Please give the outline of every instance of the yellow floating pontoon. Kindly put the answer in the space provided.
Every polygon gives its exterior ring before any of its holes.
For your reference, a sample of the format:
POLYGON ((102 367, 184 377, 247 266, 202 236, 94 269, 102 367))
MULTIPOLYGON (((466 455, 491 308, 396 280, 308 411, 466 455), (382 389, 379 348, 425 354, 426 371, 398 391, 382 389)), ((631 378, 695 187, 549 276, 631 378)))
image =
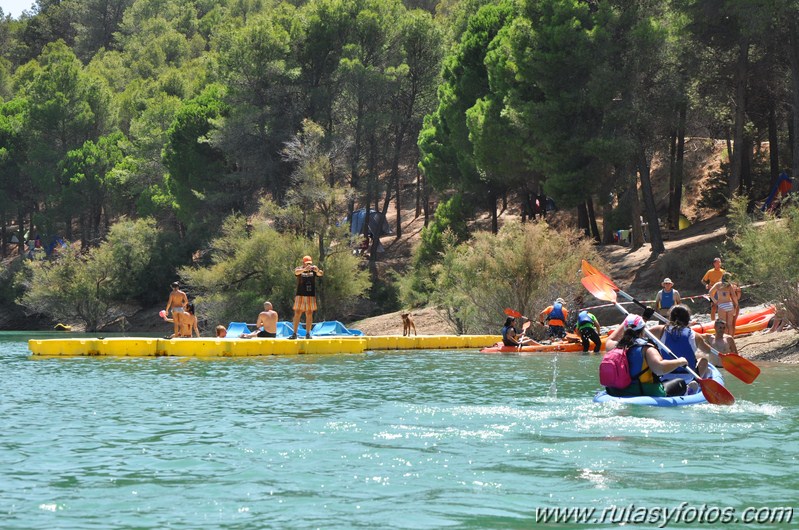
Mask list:
POLYGON ((276 355, 361 353, 366 351, 423 349, 427 350, 450 349, 478 349, 498 341, 501 337, 494 335, 436 335, 432 336, 369 336, 347 337, 319 337, 308 340, 266 339, 191 338, 169 339, 145 338, 104 338, 32 339, 28 342, 30 351, 36 356, 170 356, 193 357, 236 357, 276 355))

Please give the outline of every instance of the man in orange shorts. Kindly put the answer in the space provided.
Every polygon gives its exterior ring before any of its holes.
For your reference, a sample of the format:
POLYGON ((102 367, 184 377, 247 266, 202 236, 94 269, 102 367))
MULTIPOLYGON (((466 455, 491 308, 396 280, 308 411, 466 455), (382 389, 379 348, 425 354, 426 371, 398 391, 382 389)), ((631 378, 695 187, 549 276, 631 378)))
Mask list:
POLYGON ((302 258, 303 265, 296 268, 294 272, 297 279, 297 289, 293 308, 294 312, 293 325, 294 333, 288 338, 293 339, 297 339, 297 332, 302 313, 305 313, 306 338, 311 339, 311 331, 313 324, 313 312, 317 309, 315 287, 315 279, 324 275, 323 271, 314 265, 311 257, 306 255, 302 258))

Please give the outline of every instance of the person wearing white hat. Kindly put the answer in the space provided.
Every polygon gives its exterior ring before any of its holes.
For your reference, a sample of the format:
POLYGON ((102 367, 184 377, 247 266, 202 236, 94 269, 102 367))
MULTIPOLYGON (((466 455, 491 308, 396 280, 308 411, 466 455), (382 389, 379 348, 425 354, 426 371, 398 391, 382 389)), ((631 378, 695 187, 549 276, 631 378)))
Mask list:
POLYGON ((539 313, 539 322, 543 325, 548 325, 549 337, 562 339, 566 335, 565 326, 568 319, 568 311, 564 300, 559 297, 549 306, 539 313))
POLYGON ((663 316, 668 317, 670 311, 673 306, 681 304, 681 298, 679 292, 675 289, 673 289, 673 281, 668 277, 663 280, 662 284, 663 288, 657 293, 655 301, 656 310, 663 316))

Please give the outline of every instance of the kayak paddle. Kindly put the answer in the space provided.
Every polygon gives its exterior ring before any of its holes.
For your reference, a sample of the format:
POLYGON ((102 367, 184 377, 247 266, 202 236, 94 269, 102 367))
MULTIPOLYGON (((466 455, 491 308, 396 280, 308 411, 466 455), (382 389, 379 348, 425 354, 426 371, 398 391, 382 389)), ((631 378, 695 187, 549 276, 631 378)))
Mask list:
POLYGON ((504 308, 504 313, 508 316, 515 318, 526 318, 521 313, 510 308, 504 308))
MULTIPOLYGON (((719 405, 732 405, 735 400, 734 396, 723 386, 719 383, 711 379, 702 378, 692 369, 686 365, 686 370, 692 375, 699 384, 705 398, 709 403, 719 405)), ((616 292, 605 279, 600 275, 590 275, 582 278, 582 283, 590 293, 600 300, 611 302, 626 316, 630 313, 617 302, 616 292)), ((661 350, 666 352, 676 359, 680 358, 647 329, 645 328, 645 334, 659 346, 661 350)))
MULTIPOLYGON (((761 371, 759 367, 749 360, 737 354, 731 353, 722 353, 711 347, 712 352, 718 355, 721 360, 723 367, 731 374, 747 384, 750 384, 757 378, 761 371)), ((646 305, 620 289, 609 277, 588 263, 587 261, 583 260, 582 265, 583 276, 595 276, 604 280, 607 287, 631 302, 644 309, 648 309, 646 305), (585 273, 590 271, 590 275, 585 273)), ((662 322, 667 323, 669 322, 667 318, 656 311, 653 315, 662 322)))
POLYGON ((531 320, 527 320, 523 325, 521 334, 518 338, 518 351, 521 351, 522 346, 527 343, 532 342, 532 338, 528 340, 526 333, 529 328, 531 324, 531 320))

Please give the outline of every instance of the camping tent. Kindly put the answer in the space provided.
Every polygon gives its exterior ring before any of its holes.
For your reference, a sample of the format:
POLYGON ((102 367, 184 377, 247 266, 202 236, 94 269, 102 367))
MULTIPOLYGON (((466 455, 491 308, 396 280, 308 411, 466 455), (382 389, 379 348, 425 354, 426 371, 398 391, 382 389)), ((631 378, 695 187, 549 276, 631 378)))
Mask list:
MULTIPOLYGON (((394 233, 381 213, 370 209, 369 214, 369 221, 368 230, 372 233, 374 237, 379 238, 385 235, 394 233)), ((351 234, 362 234, 364 231, 364 224, 366 217, 366 210, 362 208, 353 212, 351 226, 351 234)))

